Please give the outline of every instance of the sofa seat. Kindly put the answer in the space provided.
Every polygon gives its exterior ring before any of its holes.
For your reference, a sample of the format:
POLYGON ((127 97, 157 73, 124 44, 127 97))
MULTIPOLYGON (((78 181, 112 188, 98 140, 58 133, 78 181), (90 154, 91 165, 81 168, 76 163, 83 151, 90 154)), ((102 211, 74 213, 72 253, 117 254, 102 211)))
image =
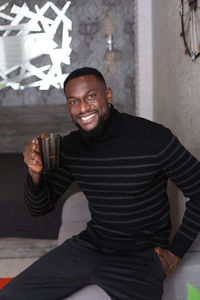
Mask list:
POLYGON ((96 285, 89 285, 85 287, 78 291, 72 295, 64 299, 65 300, 111 300, 111 298, 107 295, 105 291, 96 285))

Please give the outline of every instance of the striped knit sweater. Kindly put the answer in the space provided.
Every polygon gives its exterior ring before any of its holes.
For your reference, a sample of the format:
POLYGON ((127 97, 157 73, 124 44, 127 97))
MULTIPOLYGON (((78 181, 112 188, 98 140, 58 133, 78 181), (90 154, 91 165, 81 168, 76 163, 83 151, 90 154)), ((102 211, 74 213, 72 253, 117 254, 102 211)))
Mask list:
POLYGON ((78 130, 71 133, 63 138, 62 149, 61 167, 52 171, 44 172, 39 185, 34 185, 28 175, 25 187, 25 199, 32 214, 36 216, 45 214, 54 209, 57 201, 73 181, 77 182, 87 197, 91 214, 91 220, 84 231, 80 234, 82 238, 86 239, 104 248, 110 248, 122 251, 130 251, 134 249, 139 249, 149 246, 159 246, 167 248, 181 259, 200 231, 200 164, 181 144, 168 128, 147 120, 119 112, 112 108, 108 124, 103 134, 97 138, 93 139, 84 138, 78 130), (170 208, 167 193, 167 181, 169 177, 178 188, 182 190, 185 196, 190 198, 186 205, 186 211, 181 225, 172 242, 169 245, 169 237, 171 229, 170 216, 170 208))

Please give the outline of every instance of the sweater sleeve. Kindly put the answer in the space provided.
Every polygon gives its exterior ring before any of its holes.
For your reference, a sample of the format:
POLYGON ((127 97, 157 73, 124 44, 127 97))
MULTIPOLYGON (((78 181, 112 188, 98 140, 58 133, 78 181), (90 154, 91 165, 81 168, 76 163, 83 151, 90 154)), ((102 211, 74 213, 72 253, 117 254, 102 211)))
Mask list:
POLYGON ((171 138, 167 145, 158 155, 158 160, 161 167, 164 171, 167 177, 171 179, 176 186, 182 191, 185 197, 189 199, 186 204, 186 209, 183 217, 182 222, 174 238, 169 245, 168 249, 180 258, 182 258, 193 242, 197 236, 200 231, 200 162, 189 152, 188 152, 175 136, 173 136, 170 131, 171 138))
POLYGON ((24 192, 24 197, 28 207, 30 211, 33 216, 39 216, 44 215, 54 209, 57 201, 71 184, 74 180, 69 170, 62 168, 57 169, 43 172, 40 182, 37 185, 32 182, 30 175, 28 175, 26 180, 24 192))

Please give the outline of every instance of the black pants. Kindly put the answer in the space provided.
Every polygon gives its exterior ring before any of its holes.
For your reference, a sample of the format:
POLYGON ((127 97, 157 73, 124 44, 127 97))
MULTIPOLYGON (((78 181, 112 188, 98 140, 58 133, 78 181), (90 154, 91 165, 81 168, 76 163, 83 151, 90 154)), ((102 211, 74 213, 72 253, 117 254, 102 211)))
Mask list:
POLYGON ((62 299, 72 294, 83 287, 90 284, 95 284, 102 288, 114 300, 161 300, 163 291, 163 281, 166 276, 159 260, 154 252, 153 248, 149 248, 144 250, 127 252, 122 253, 106 249, 101 249, 88 242, 81 239, 77 236, 75 236, 39 259, 14 279, 0 291, 0 300, 51 300, 62 299))

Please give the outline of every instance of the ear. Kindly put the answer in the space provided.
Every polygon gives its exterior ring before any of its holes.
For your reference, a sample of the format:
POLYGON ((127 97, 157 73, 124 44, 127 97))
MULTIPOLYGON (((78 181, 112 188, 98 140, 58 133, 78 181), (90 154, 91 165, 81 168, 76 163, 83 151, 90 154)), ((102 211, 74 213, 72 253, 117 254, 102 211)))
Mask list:
POLYGON ((111 88, 107 88, 106 90, 106 94, 107 102, 110 103, 112 102, 112 92, 111 88))

